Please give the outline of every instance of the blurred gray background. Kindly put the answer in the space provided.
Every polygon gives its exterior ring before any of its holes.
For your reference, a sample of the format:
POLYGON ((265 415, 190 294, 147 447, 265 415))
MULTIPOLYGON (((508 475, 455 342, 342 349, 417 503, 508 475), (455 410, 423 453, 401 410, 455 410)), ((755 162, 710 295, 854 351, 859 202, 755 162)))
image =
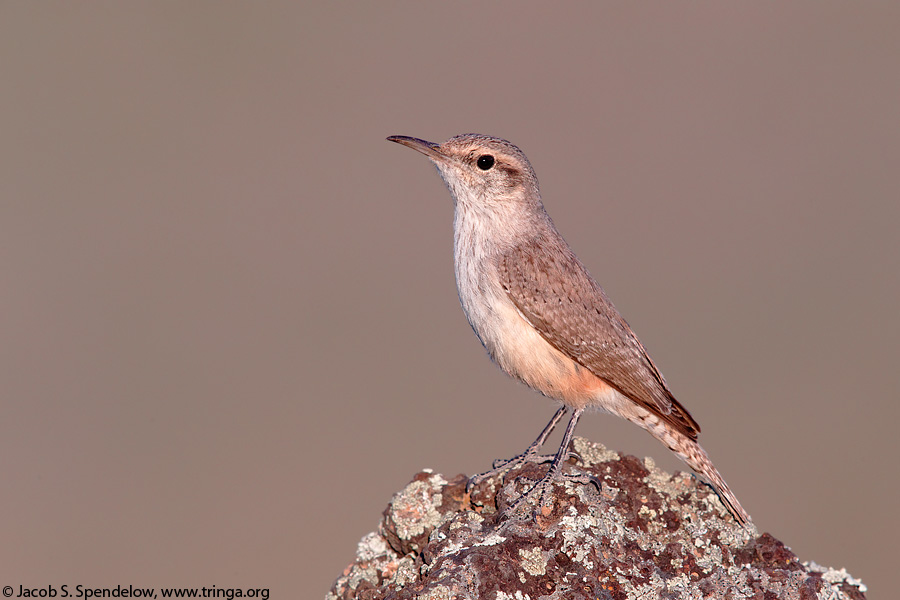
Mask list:
MULTIPOLYGON (((893 585, 899 521, 898 450, 900 304, 900 5, 893 3, 414 3, 44 3, 0 3, 0 395, 0 585, 269 587, 273 598, 321 597, 353 557, 358 539, 376 527, 385 504, 420 468, 471 475, 523 449, 552 415, 552 403, 508 379, 489 362, 458 307, 452 269, 451 198, 425 158, 383 139, 400 133, 438 141, 466 131, 509 138, 530 156, 555 223, 638 333, 680 399, 704 427, 701 440, 759 527, 784 541, 803 559, 846 569, 876 590, 893 585)), ((659 443, 625 421, 592 414, 581 421, 578 434, 673 469, 684 468, 659 443)))

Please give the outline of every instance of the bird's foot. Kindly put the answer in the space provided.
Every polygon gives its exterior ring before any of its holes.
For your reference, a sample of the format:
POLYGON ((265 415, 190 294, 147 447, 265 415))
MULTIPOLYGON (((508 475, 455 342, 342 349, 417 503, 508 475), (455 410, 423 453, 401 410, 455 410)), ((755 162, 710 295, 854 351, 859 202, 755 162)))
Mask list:
POLYGON ((520 454, 509 459, 498 459, 493 462, 491 470, 475 475, 468 480, 466 490, 469 493, 474 487, 491 478, 526 463, 543 463, 550 462, 554 459, 554 455, 539 455, 536 448, 527 450, 520 454))
POLYGON ((596 476, 586 473, 567 473, 561 468, 554 469, 552 465, 547 474, 521 495, 501 512, 500 519, 505 519, 515 514, 528 504, 527 500, 539 494, 537 509, 541 515, 548 516, 553 509, 553 485, 558 484, 564 484, 568 481, 585 485, 594 485, 598 492, 602 492, 602 483, 596 476))

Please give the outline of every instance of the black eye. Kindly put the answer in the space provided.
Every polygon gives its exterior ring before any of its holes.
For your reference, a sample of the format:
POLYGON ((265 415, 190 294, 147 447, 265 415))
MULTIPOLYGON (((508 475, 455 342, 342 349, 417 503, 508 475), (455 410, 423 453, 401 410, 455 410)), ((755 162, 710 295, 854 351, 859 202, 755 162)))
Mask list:
POLYGON ((490 169, 494 164, 495 160, 492 155, 485 154, 480 156, 477 160, 477 164, 478 168, 485 171, 490 169))

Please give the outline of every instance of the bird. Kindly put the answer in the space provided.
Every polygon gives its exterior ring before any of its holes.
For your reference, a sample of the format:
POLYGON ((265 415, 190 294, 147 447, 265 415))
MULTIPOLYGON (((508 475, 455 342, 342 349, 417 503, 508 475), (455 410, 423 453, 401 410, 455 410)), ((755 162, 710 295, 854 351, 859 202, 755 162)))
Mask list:
POLYGON ((661 373, 627 322, 560 234, 544 208, 535 171, 525 154, 516 145, 497 137, 473 133, 457 135, 440 144, 408 136, 393 135, 386 139, 424 154, 438 170, 454 201, 454 268, 459 299, 468 322, 492 360, 508 375, 561 404, 551 420, 527 450, 511 459, 495 463, 495 468, 472 478, 470 484, 527 461, 541 461, 538 451, 565 413, 572 412, 562 440, 546 474, 513 504, 513 508, 540 489, 542 500, 549 485, 567 475, 562 471, 577 422, 587 409, 618 415, 642 428, 667 447, 713 489, 735 520, 745 526, 752 521, 699 442, 700 425, 675 398, 661 373))

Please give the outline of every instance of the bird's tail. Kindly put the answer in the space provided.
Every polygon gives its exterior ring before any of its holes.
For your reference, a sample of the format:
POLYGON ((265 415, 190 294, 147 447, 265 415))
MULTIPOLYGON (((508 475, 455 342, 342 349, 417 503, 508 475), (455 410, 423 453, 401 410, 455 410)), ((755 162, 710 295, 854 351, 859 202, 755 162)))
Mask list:
POLYGON ((741 525, 747 525, 752 522, 750 516, 743 508, 705 451, 696 441, 676 430, 657 415, 642 408, 638 409, 632 406, 632 413, 625 417, 645 429, 665 445, 677 456, 689 466, 704 482, 711 486, 727 509, 741 525))
POLYGON ((711 486, 727 509, 741 525, 747 525, 751 523, 751 517, 742 506, 704 450, 695 440, 684 440, 688 442, 678 448, 670 447, 674 453, 696 472, 704 482, 711 486))

